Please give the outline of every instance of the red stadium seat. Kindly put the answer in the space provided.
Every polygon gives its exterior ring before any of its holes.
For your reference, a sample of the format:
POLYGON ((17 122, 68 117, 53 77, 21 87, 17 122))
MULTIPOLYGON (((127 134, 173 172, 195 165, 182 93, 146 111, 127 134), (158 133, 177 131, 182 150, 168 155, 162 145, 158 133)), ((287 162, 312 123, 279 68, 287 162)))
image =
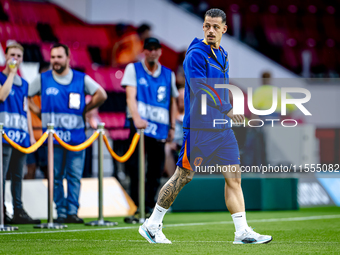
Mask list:
POLYGON ((45 61, 49 62, 50 60, 50 52, 52 44, 46 43, 42 43, 41 46, 41 51, 44 61, 45 61))
POLYGON ((173 50, 165 45, 163 43, 162 46, 162 54, 159 61, 160 61, 161 64, 174 71, 177 69, 178 63, 178 57, 179 57, 178 53, 173 50))
POLYGON ((265 30, 265 34, 268 42, 273 45, 282 47, 285 43, 287 39, 287 34, 286 36, 285 30, 281 29, 276 29, 268 27, 266 27, 265 30))
POLYGON ((104 112, 100 112, 99 115, 101 121, 105 123, 105 128, 110 129, 124 128, 126 118, 126 114, 125 112, 121 113, 104 112))
POLYGON ((123 113, 116 113, 102 112, 98 114, 101 120, 101 121, 105 123, 105 127, 109 132, 110 137, 114 140, 126 140, 129 136, 130 130, 128 129, 124 129, 125 122, 126 120, 126 116, 125 112, 123 113))
POLYGON ((70 49, 71 53, 70 55, 71 59, 70 65, 73 67, 82 67, 86 68, 90 66, 91 66, 92 62, 89 53, 86 48, 80 47, 82 48, 72 48, 70 49))
POLYGON ((293 48, 295 47, 284 46, 283 48, 283 52, 281 62, 287 67, 295 71, 300 69, 301 67, 301 55, 299 55, 299 53, 298 49, 293 48))
POLYGON ((117 130, 109 130, 109 134, 111 138, 111 139, 116 140, 125 140, 129 138, 130 130, 128 129, 121 129, 117 130))
MULTIPOLYGON (((70 63, 71 67, 78 67, 86 69, 91 67, 92 63, 90 56, 87 50, 87 48, 81 47, 75 47, 68 45, 70 48, 70 55, 71 61, 70 63)), ((43 43, 41 46, 41 51, 43 58, 46 62, 50 60, 50 52, 52 44, 50 43, 43 43)))
POLYGON ((57 25, 52 28, 55 34, 61 43, 69 44, 74 42, 78 42, 82 44, 82 46, 95 46, 105 48, 110 46, 110 41, 105 29, 106 28, 91 26, 87 26, 73 25, 69 26, 61 25, 57 25))
POLYGON ((4 1, 4 8, 7 12, 11 21, 15 23, 22 24, 35 24, 38 22, 42 23, 55 24, 59 24, 61 21, 59 14, 55 6, 49 3, 24 2, 22 1, 10 1, 6 0, 8 1, 4 1))
POLYGON ((118 68, 106 68, 101 67, 97 68, 91 68, 86 70, 86 73, 89 75, 101 85, 106 91, 111 92, 125 92, 125 89, 121 87, 120 83, 123 76, 123 70, 118 68))
POLYGON ((330 47, 326 46, 321 49, 319 54, 321 57, 320 62, 327 67, 327 69, 332 71, 336 70, 337 62, 339 62, 339 53, 337 53, 337 51, 335 47, 330 47))
POLYGON ((21 43, 27 43, 29 44, 34 43, 38 43, 41 41, 37 31, 34 26, 30 25, 20 25, 8 23, 4 23, 0 23, 0 40, 6 42, 4 41, 11 40, 15 40, 21 43))

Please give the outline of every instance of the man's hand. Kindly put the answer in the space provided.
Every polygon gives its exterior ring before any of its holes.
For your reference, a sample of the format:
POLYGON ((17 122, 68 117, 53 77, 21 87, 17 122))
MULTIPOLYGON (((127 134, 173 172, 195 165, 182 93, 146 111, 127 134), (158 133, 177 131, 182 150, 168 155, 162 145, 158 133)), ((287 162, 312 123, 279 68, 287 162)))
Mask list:
POLYGON ((91 99, 90 102, 87 103, 84 110, 84 115, 88 112, 95 108, 99 107, 101 105, 105 102, 107 98, 107 94, 103 88, 102 87, 98 87, 98 88, 94 94, 93 94, 91 99))
POLYGON ((147 125, 148 127, 148 122, 145 120, 141 118, 135 118, 137 119, 133 119, 135 127, 137 128, 135 129, 146 129, 147 125))
POLYGON ((34 137, 34 136, 31 135, 30 138, 30 142, 31 146, 36 143, 36 141, 34 137))
POLYGON ((174 129, 172 128, 170 128, 168 132, 168 136, 166 140, 166 142, 172 142, 174 138, 174 129))
POLYGON ((233 111, 233 109, 231 109, 227 114, 228 117, 236 124, 240 124, 244 122, 244 115, 235 114, 234 116, 233 111))
POLYGON ((17 63, 13 66, 12 67, 11 62, 14 60, 10 59, 7 61, 7 65, 9 68, 10 74, 12 74, 16 75, 18 70, 18 63, 17 63))

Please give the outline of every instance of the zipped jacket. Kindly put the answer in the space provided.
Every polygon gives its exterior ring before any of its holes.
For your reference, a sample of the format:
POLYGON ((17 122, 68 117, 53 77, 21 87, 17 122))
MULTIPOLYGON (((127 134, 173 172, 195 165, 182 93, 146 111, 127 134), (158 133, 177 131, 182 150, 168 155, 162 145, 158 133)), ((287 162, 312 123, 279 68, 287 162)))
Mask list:
POLYGON ((219 49, 224 59, 223 63, 219 62, 213 49, 201 39, 195 38, 187 50, 183 66, 185 74, 185 96, 184 100, 185 104, 185 114, 183 122, 183 128, 188 129, 217 130, 229 128, 231 127, 230 118, 226 115, 232 108, 229 99, 229 89, 220 89, 215 88, 215 84, 229 84, 229 64, 227 52, 221 47, 219 49), (206 114, 202 114, 202 98, 205 98, 206 102, 206 114), (214 126, 214 119, 223 119, 226 124, 219 124, 214 126))

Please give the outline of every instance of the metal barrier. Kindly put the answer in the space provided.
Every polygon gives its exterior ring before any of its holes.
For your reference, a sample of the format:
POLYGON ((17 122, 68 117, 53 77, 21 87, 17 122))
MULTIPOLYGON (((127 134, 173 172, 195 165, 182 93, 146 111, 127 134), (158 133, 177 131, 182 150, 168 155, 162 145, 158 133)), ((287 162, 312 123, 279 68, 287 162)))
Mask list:
MULTIPOLYGON (((3 124, 0 122, 0 133, 11 146, 20 151, 27 154, 36 151, 48 138, 48 222, 34 226, 34 228, 63 229, 67 227, 67 225, 56 223, 53 222, 53 198, 54 176, 54 152, 53 137, 57 140, 60 145, 69 150, 74 151, 78 151, 88 148, 99 136, 98 147, 98 212, 98 220, 87 223, 84 225, 91 226, 113 226, 119 224, 116 222, 105 221, 103 217, 103 146, 104 142, 112 157, 120 162, 126 162, 134 152, 139 139, 139 157, 140 181, 139 188, 140 192, 139 197, 139 201, 141 212, 140 222, 143 223, 145 220, 145 176, 144 141, 144 130, 142 129, 137 132, 134 137, 129 149, 125 155, 121 156, 116 155, 110 147, 107 139, 104 133, 104 127, 105 123, 99 123, 97 131, 89 139, 83 143, 75 146, 69 145, 62 141, 57 135, 54 130, 54 124, 50 123, 48 125, 48 129, 36 143, 28 148, 24 148, 17 144, 7 137, 3 130, 3 124)), ((8 231, 17 230, 18 228, 4 225, 4 219, 5 217, 3 207, 4 202, 3 185, 4 176, 3 175, 3 148, 2 139, 0 139, 0 211, 0 231, 8 231)))
POLYGON ((130 147, 124 156, 120 156, 116 155, 110 146, 108 141, 105 135, 103 137, 107 148, 112 157, 119 162, 125 162, 130 158, 134 151, 139 139, 139 201, 140 217, 139 221, 140 223, 144 223, 145 219, 145 156, 144 133, 144 129, 138 129, 133 138, 130 147))
POLYGON ((43 224, 35 225, 34 228, 60 229, 67 228, 67 225, 56 223, 53 222, 53 209, 54 179, 54 151, 53 140, 54 128, 54 124, 50 123, 48 125, 47 123, 48 131, 48 222, 43 224))
POLYGON ((105 123, 99 123, 98 126, 99 137, 98 144, 98 196, 98 220, 87 223, 84 225, 91 226, 111 226, 118 225, 118 223, 116 222, 105 221, 103 217, 103 162, 104 158, 103 151, 103 141, 104 127, 105 123))
POLYGON ((140 213, 140 217, 139 221, 140 223, 144 223, 145 219, 145 156, 144 149, 145 151, 144 142, 144 129, 140 129, 142 130, 139 130, 140 135, 139 148, 139 201, 140 213))

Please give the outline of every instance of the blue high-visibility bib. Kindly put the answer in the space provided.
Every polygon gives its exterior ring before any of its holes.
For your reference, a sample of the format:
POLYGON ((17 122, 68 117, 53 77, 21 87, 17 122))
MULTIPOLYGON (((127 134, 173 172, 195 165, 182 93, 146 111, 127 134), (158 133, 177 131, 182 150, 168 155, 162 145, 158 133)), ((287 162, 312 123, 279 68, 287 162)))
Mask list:
MULTIPOLYGON (((64 85, 57 83, 54 79, 51 70, 41 74, 41 111, 43 132, 46 131, 48 123, 53 123, 57 135, 65 142, 72 145, 77 145, 84 142, 86 140, 85 129, 84 110, 86 105, 85 100, 85 87, 84 80, 85 74, 77 71, 73 70, 73 78, 70 84, 64 85)), ((59 143, 54 140, 55 145, 59 143)))
POLYGON ((161 71, 160 75, 156 78, 148 74, 144 69, 141 62, 139 62, 134 64, 136 72, 137 86, 137 97, 138 111, 142 119, 148 120, 148 126, 145 130, 145 135, 154 138, 158 140, 166 139, 168 135, 169 125, 169 112, 171 97, 171 70, 161 65, 161 71))
MULTIPOLYGON (((6 99, 3 103, 0 103, 0 120, 4 125, 4 130, 8 137, 16 143, 23 147, 30 147, 30 137, 28 131, 27 114, 28 106, 27 102, 28 90, 28 84, 25 80, 21 78, 23 85, 19 86, 13 83, 11 91, 6 99)), ((7 76, 0 71, 0 84, 3 85, 7 79, 7 76)), ((2 143, 7 143, 4 139, 2 143)))

